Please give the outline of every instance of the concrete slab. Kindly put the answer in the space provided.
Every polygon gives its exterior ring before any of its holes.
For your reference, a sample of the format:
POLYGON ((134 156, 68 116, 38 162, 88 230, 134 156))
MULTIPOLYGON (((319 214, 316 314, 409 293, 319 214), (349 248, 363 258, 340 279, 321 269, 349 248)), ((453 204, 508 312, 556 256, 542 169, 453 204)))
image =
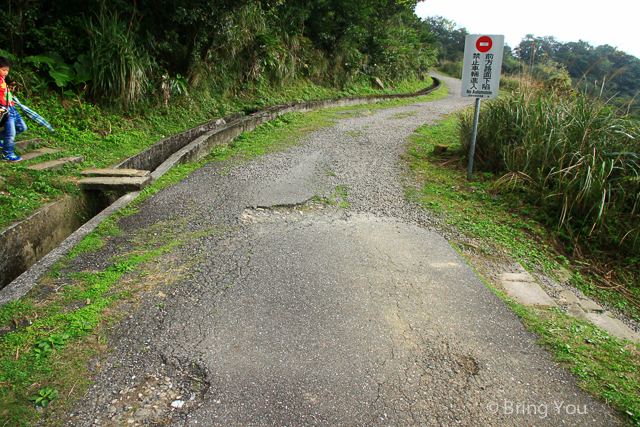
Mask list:
POLYGON ((82 178, 79 182, 83 188, 88 189, 126 191, 138 191, 146 187, 151 181, 151 176, 145 177, 96 177, 82 178))
POLYGON ((38 157, 48 154, 53 154, 61 152, 61 150, 53 149, 44 147, 21 155, 21 156, 25 161, 30 160, 32 160, 38 157))
POLYGON ((534 282, 520 282, 503 280, 501 283, 511 298, 522 304, 531 306, 536 305, 552 307, 557 307, 556 303, 553 300, 540 286, 540 285, 534 282))
POLYGON ((27 150, 30 146, 43 143, 44 141, 43 139, 39 138, 34 138, 36 139, 31 139, 19 141, 15 142, 15 147, 16 147, 23 151, 27 150))
POLYGON ((150 175, 150 171, 145 170, 131 169, 90 169, 79 172, 81 175, 89 177, 144 177, 150 175))
POLYGON ((584 311, 582 310, 578 303, 572 304, 568 307, 567 314, 578 319, 584 321, 589 322, 591 321, 584 311))
POLYGON ((593 324, 607 331, 614 337, 636 343, 640 343, 640 336, 619 320, 606 314, 592 313, 586 313, 586 315, 593 324))
POLYGON ((57 170, 62 168, 66 165, 71 164, 81 163, 85 160, 83 156, 72 156, 70 157, 63 157, 53 161, 43 162, 28 166, 29 169, 41 171, 46 170, 57 170))
POLYGON ((568 290, 564 290, 560 292, 560 296, 570 304, 574 305, 575 304, 579 304, 581 300, 577 297, 576 297, 574 293, 568 290))
POLYGON ((580 300, 580 306, 586 311, 591 311, 600 312, 604 311, 604 309, 596 303, 589 299, 585 299, 587 300, 580 300))
POLYGON ((502 281, 527 282, 535 282, 535 279, 527 272, 524 272, 520 273, 501 273, 500 277, 502 281))

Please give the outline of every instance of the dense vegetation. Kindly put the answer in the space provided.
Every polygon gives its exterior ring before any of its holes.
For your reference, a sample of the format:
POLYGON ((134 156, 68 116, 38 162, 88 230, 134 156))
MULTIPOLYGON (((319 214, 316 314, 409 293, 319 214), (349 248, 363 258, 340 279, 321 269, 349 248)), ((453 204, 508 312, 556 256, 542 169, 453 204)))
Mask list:
POLYGON ((566 71, 574 86, 588 92, 595 91, 611 98, 614 105, 635 111, 639 109, 634 100, 640 90, 640 59, 618 50, 614 47, 607 45, 602 45, 595 47, 584 41, 561 43, 551 36, 545 37, 535 37, 528 34, 516 48, 512 56, 547 77, 552 77, 566 71))
MULTIPOLYGON (((634 100, 640 90, 640 60, 606 45, 594 47, 583 41, 562 43, 551 37, 537 38, 528 34, 515 49, 505 46, 502 74, 508 77, 502 81, 500 98, 482 104, 476 148, 476 170, 498 177, 490 192, 502 197, 518 195, 516 209, 555 229, 555 238, 560 250, 581 268, 584 277, 573 280, 583 291, 614 300, 619 307, 636 313, 640 306, 640 259, 637 255, 640 239, 640 123, 637 116, 640 106, 634 100)), ((442 17, 431 17, 426 20, 437 40, 439 70, 460 77, 466 29, 442 17)), ((460 129, 464 145, 469 143, 473 118, 467 112, 461 116, 460 129)))
POLYGON ((15 81, 20 90, 32 88, 44 91, 54 86, 85 95, 92 99, 121 101, 130 105, 153 96, 168 99, 172 94, 187 91, 217 98, 228 91, 242 91, 256 84, 278 85, 303 77, 319 84, 342 86, 356 80, 379 78, 388 82, 425 74, 435 57, 430 28, 414 14, 416 0, 244 0, 192 1, 164 0, 115 1, 91 0, 84 1, 10 0, 0 13, 5 29, 0 35, 0 45, 19 62, 20 78, 15 81))
MULTIPOLYGON (((542 207, 545 220, 558 228, 562 237, 575 249, 580 249, 580 243, 593 249, 629 257, 624 264, 625 269, 610 271, 609 276, 620 276, 638 270, 637 249, 640 243, 640 122, 617 113, 615 109, 605 103, 569 86, 538 83, 526 79, 506 84, 501 98, 485 104, 481 113, 477 139, 476 160, 479 169, 500 174, 502 178, 495 189, 522 192, 521 199, 542 207)), ((468 142, 473 119, 469 114, 463 117, 462 134, 468 142)), ((635 294, 636 301, 640 306, 640 298, 635 294)))

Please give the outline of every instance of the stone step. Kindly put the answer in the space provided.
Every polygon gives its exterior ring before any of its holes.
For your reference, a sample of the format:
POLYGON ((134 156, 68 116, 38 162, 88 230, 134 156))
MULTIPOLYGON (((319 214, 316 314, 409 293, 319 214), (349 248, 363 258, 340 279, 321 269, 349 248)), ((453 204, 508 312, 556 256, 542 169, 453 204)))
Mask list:
POLYGON ((571 305, 578 304, 580 303, 580 298, 576 297, 574 293, 568 290, 564 290, 560 292, 561 299, 562 297, 567 303, 571 305))
POLYGON ((543 290, 539 284, 535 282, 513 281, 502 280, 501 283, 507 293, 512 299, 521 304, 530 306, 534 305, 538 306, 557 307, 557 305, 551 297, 543 290))
MULTIPOLYGON (((612 314, 608 312, 602 314, 603 308, 592 300, 579 298, 572 292, 568 290, 562 290, 559 294, 559 303, 567 305, 567 314, 582 321, 589 322, 609 333, 614 337, 636 343, 640 343, 640 334, 635 332, 612 314)), ((520 268, 520 273, 503 273, 499 275, 499 280, 509 297, 518 302, 525 305, 531 305, 557 307, 556 303, 524 268, 520 268)), ((570 278, 570 274, 565 274, 565 277, 570 278)))
POLYGON ((604 311, 602 307, 593 301, 588 299, 584 299, 586 300, 580 300, 579 304, 580 304, 581 308, 586 311, 602 312, 604 311))
POLYGON ((61 152, 61 150, 54 149, 43 147, 45 148, 40 148, 30 152, 26 153, 21 156, 25 161, 30 160, 49 154, 53 154, 61 152))
POLYGON ((26 151, 30 146, 43 143, 45 141, 44 140, 40 138, 37 138, 33 139, 23 140, 15 142, 15 147, 16 147, 23 151, 26 151))
POLYGON ((60 158, 56 160, 44 162, 39 163, 28 166, 27 168, 34 170, 42 171, 47 170, 57 170, 62 168, 68 164, 74 164, 81 163, 85 160, 83 156, 73 156, 67 157, 60 158))
POLYGON ((145 170, 129 169, 90 169, 79 172, 81 175, 89 177, 145 177, 150 175, 150 171, 145 170))
POLYGON ((499 278, 503 281, 526 282, 535 282, 535 280, 531 274, 525 271, 524 272, 518 273, 502 273, 499 278))
POLYGON ((151 176, 147 176, 145 177, 90 177, 81 179, 79 182, 82 187, 86 189, 109 191, 139 191, 151 183, 151 176))
POLYGON ((640 335, 636 333, 621 321, 611 314, 609 313, 586 313, 586 315, 593 324, 608 332, 615 337, 619 339, 627 340, 634 343, 640 343, 640 335))

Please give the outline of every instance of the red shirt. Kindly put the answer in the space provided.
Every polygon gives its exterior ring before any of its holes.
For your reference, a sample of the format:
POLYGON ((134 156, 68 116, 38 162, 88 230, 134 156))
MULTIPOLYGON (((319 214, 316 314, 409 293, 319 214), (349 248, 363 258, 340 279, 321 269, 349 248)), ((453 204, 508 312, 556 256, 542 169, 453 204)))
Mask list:
POLYGON ((0 77, 0 105, 9 106, 14 106, 14 102, 11 100, 12 98, 9 91, 6 83, 4 78, 0 77))

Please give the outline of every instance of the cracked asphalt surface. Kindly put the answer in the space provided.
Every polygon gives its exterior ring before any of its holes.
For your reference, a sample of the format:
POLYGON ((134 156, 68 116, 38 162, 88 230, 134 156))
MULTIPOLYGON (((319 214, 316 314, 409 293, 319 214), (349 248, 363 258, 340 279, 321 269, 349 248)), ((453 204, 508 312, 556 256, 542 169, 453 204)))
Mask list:
POLYGON ((620 425, 610 409, 578 388, 576 379, 552 361, 511 310, 483 282, 443 237, 430 229, 433 218, 404 199, 404 185, 411 185, 399 157, 409 136, 424 123, 434 123, 443 116, 473 103, 459 97, 459 81, 444 78, 452 92, 447 99, 346 116, 334 126, 308 134, 301 145, 225 169, 217 163, 202 167, 177 184, 144 201, 139 213, 119 220, 124 236, 98 253, 77 257, 78 268, 104 268, 116 245, 156 224, 201 234, 163 261, 182 266, 185 272, 171 284, 154 290, 132 314, 116 325, 110 340, 114 350, 101 362, 95 386, 74 409, 68 425, 283 426, 543 426, 620 425), (147 399, 161 383, 166 396, 147 399), (336 205, 311 200, 315 196, 337 199, 336 205), (173 399, 184 403, 169 407, 173 399))

